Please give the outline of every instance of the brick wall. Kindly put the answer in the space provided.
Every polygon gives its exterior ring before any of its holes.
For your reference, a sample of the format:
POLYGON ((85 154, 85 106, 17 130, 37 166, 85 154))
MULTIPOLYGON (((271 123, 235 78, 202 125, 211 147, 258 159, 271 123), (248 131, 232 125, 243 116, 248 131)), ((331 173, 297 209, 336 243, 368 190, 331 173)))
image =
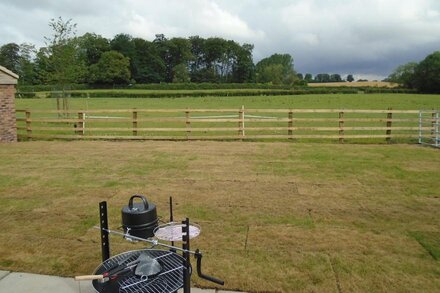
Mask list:
POLYGON ((13 142, 17 141, 16 121, 15 104, 15 85, 0 85, 0 142, 13 142))

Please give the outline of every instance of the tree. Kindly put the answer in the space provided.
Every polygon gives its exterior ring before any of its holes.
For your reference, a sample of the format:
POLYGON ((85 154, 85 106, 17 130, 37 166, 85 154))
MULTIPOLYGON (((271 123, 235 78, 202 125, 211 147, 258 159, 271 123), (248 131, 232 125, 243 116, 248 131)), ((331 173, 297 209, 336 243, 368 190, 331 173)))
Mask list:
POLYGON ((0 47, 0 65, 1 65, 12 71, 16 73, 18 73, 18 69, 20 60, 20 46, 14 43, 9 43, 0 47))
POLYGON ((330 77, 330 82, 341 82, 342 80, 341 76, 338 74, 331 74, 330 77))
POLYGON ((257 77, 257 81, 261 83, 271 83, 277 85, 278 85, 282 84, 284 79, 283 70, 283 66, 280 64, 270 64, 268 65, 263 67, 259 69, 257 77))
MULTIPOLYGON (((68 101, 66 93, 67 86, 71 84, 83 82, 86 75, 86 67, 80 53, 77 38, 75 37, 76 31, 76 24, 72 23, 72 19, 65 21, 60 17, 56 20, 52 18, 48 25, 52 28, 53 34, 49 37, 45 37, 47 49, 39 51, 40 57, 44 62, 45 69, 44 74, 45 81, 57 85, 62 92, 61 96, 63 101, 62 108, 64 110, 69 110, 68 101), (45 54, 45 56, 40 55, 45 54)), ((60 110, 60 96, 57 94, 57 109, 60 110)))
POLYGON ((237 45, 235 48, 235 59, 232 70, 232 81, 236 83, 249 83, 255 81, 255 66, 253 62, 252 53, 254 46, 251 44, 246 44, 246 43, 241 46, 237 45))
POLYGON ((110 42, 111 50, 117 51, 118 52, 129 58, 130 64, 130 72, 134 75, 132 76, 136 76, 139 69, 136 65, 136 51, 132 36, 128 34, 117 34, 110 42))
POLYGON ((189 61, 193 58, 191 51, 191 43, 188 39, 182 38, 174 38, 169 40, 162 34, 158 34, 153 42, 156 49, 165 66, 165 82, 173 82, 174 67, 181 64, 189 65, 189 61))
POLYGON ((298 79, 294 70, 293 63, 293 58, 288 54, 274 54, 269 57, 262 59, 256 66, 257 82, 271 82, 275 84, 291 84, 296 83, 298 79), (271 78, 270 74, 274 74, 271 78))
POLYGON ((203 80, 201 72, 206 66, 205 65, 204 54, 205 56, 205 39, 202 38, 198 36, 190 36, 189 40, 191 44, 191 52, 193 56, 192 60, 190 60, 189 64, 189 68, 191 79, 191 81, 196 82, 200 82, 203 80))
POLYGON ((211 76, 211 82, 220 82, 225 81, 225 77, 228 73, 228 68, 229 70, 231 64, 230 59, 230 45, 226 40, 221 38, 216 37, 206 39, 204 46, 204 61, 206 70, 204 70, 208 77, 211 76))
POLYGON ((35 46, 27 43, 20 44, 20 55, 18 73, 20 77, 19 82, 20 84, 29 85, 35 84, 37 81, 37 75, 35 63, 34 61, 36 52, 35 46))
POLYGON ((86 68, 84 62, 81 58, 77 39, 75 38, 76 28, 76 24, 72 23, 71 19, 64 21, 60 16, 57 20, 53 19, 49 22, 49 26, 53 29, 53 35, 50 37, 45 37, 47 48, 48 49, 40 52, 47 54, 47 60, 48 80, 51 82, 59 85, 63 91, 65 90, 67 85, 74 83, 81 82, 85 76, 86 68))
POLYGON ((85 56, 85 60, 87 67, 98 62, 102 54, 107 51, 111 50, 109 40, 99 35, 92 33, 87 33, 82 36, 78 38, 78 44, 80 49, 85 56))
POLYGON ((239 83, 255 81, 255 68, 252 57, 253 45, 249 44, 245 44, 241 45, 232 40, 227 40, 219 37, 204 39, 198 36, 193 36, 189 38, 192 56, 188 63, 192 82, 234 82, 239 83))
POLYGON ((132 72, 132 77, 136 82, 141 83, 157 83, 164 82, 166 78, 166 69, 165 64, 160 55, 154 43, 145 40, 140 38, 134 38, 133 42, 135 46, 135 53, 133 63, 136 70, 135 72, 132 72))
POLYGON ((304 80, 308 83, 309 83, 313 82, 313 78, 312 74, 308 73, 306 73, 304 77, 304 80))
POLYGON ((35 53, 35 48, 33 45, 25 43, 18 45, 14 43, 10 43, 0 47, 0 65, 5 67, 16 73, 20 76, 19 80, 20 84, 33 84, 36 80, 36 75, 34 63, 33 61, 35 53))
POLYGON ((392 73, 388 76, 387 81, 397 83, 404 86, 405 87, 409 88, 413 88, 414 87, 414 83, 415 71, 418 64, 414 62, 411 62, 406 64, 398 66, 392 73))
POLYGON ((92 83, 105 84, 126 84, 130 81, 130 77, 131 77, 129 68, 130 64, 129 59, 120 53, 116 51, 107 51, 102 54, 100 60, 95 64, 90 67, 90 75, 92 83))
POLYGON ((416 66, 414 74, 414 85, 419 91, 429 93, 440 93, 440 50, 429 55, 422 61, 416 66))
POLYGON ((349 82, 353 82, 354 80, 354 78, 352 74, 349 74, 347 77, 347 81, 349 82))
MULTIPOLYGON (((191 44, 189 40, 184 38, 172 38, 165 43, 166 50, 165 57, 165 64, 167 71, 167 81, 171 81, 174 82, 175 78, 174 74, 176 73, 181 74, 188 71, 188 67, 189 61, 193 59, 193 56, 191 52, 191 44), (183 65, 186 68, 183 71, 183 65), (178 68, 176 72, 176 67, 178 68)), ((182 76, 177 77, 177 80, 187 78, 182 76)))
POLYGON ((46 84, 50 82, 49 73, 50 69, 49 60, 49 49, 46 47, 41 47, 36 54, 36 56, 34 64, 36 72, 36 77, 37 83, 42 84, 46 84))
POLYGON ((330 76, 329 74, 325 73, 320 73, 315 76, 314 81, 318 83, 327 83, 331 81, 330 76))
POLYGON ((190 77, 187 65, 182 63, 177 65, 173 68, 173 83, 186 83, 190 81, 190 77))

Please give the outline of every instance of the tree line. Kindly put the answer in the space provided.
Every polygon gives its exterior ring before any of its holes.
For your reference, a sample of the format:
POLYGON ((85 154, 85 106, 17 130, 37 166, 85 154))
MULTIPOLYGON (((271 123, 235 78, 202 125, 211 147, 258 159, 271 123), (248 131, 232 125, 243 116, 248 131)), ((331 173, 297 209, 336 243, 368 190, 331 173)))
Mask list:
POLYGON ((410 62, 406 64, 398 66, 388 77, 386 80, 392 82, 398 83, 407 88, 419 90, 419 92, 430 93, 440 93, 440 51, 436 51, 428 55, 425 59, 418 63, 416 62, 410 62))
POLYGON ((314 78, 312 74, 308 73, 303 76, 300 72, 298 76, 300 80, 303 80, 308 83, 322 83, 341 82, 345 82, 345 81, 349 82, 353 82, 354 78, 352 74, 348 74, 346 78, 347 79, 343 79, 340 74, 333 74, 323 73, 317 74, 314 78))
MULTIPOLYGON (((38 49, 33 45, 25 43, 20 45, 13 43, 6 44, 0 47, 0 64, 20 75, 20 84, 27 85, 55 84, 63 88, 70 84, 111 85, 118 84, 175 83, 200 82, 217 83, 265 83, 279 85, 304 85, 310 82, 337 82, 344 81, 339 74, 318 74, 314 77, 309 73, 304 75, 295 71, 293 57, 288 54, 274 54, 253 64, 253 44, 240 44, 232 40, 217 37, 205 38, 194 36, 187 38, 176 37, 169 39, 163 34, 157 34, 154 40, 150 41, 122 33, 108 39, 93 33, 87 33, 81 36, 76 36, 76 24, 71 20, 64 21, 61 17, 48 22, 53 34, 45 38, 45 46, 38 49)), ((347 81, 354 80, 352 75, 348 75, 347 81)))
POLYGON ((122 33, 108 39, 93 33, 87 33, 81 36, 76 36, 76 24, 69 20, 65 21, 60 17, 49 22, 53 34, 45 39, 45 46, 38 49, 32 44, 21 44, 9 43, 0 47, 0 64, 20 75, 20 83, 25 85, 42 84, 55 84, 63 86, 74 83, 107 84, 194 82, 229 83, 242 83, 265 82, 277 84, 291 84, 300 83, 293 65, 293 58, 288 54, 275 54, 254 64, 252 52, 254 47, 252 44, 240 44, 232 40, 217 37, 205 38, 194 36, 187 38, 167 38, 162 34, 157 34, 154 40, 150 41, 122 33))

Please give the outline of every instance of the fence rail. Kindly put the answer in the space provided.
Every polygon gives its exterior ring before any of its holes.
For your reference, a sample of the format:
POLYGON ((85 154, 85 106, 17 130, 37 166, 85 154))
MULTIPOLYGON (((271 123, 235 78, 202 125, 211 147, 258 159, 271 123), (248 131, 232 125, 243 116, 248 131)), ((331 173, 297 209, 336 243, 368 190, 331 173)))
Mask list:
POLYGON ((419 110, 402 110, 330 109, 246 109, 242 107, 237 109, 119 109, 62 111, 48 110, 17 110, 17 126, 19 140, 46 139, 73 139, 146 140, 253 140, 275 139, 304 140, 334 140, 342 143, 368 139, 372 142, 420 142, 420 133, 426 133, 428 139, 438 135, 438 111, 424 111, 425 115, 421 115, 419 110))

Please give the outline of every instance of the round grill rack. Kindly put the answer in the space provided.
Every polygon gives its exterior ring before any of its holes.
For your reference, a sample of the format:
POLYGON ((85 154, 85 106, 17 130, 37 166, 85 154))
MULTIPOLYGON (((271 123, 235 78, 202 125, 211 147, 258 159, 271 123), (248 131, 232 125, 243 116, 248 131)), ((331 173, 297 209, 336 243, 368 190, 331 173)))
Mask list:
POLYGON ((150 249, 143 249, 141 250, 129 251, 112 257, 103 262, 96 270, 94 274, 100 274, 108 270, 118 264, 127 264, 137 259, 141 253, 146 254, 160 263, 162 270, 155 276, 144 279, 140 276, 135 275, 133 271, 130 272, 113 280, 103 283, 97 280, 93 280, 93 286, 97 292, 122 293, 134 293, 138 292, 153 293, 157 293, 174 292, 183 287, 183 281, 184 259, 179 255, 171 251, 150 249))
MULTIPOLYGON (((155 237, 161 240, 173 242, 174 241, 182 241, 183 234, 182 229, 185 225, 181 223, 172 222, 159 226, 154 229, 154 233, 155 237)), ((197 237, 200 234, 201 230, 200 226, 197 225, 193 223, 189 226, 189 232, 188 234, 190 239, 197 237)))

